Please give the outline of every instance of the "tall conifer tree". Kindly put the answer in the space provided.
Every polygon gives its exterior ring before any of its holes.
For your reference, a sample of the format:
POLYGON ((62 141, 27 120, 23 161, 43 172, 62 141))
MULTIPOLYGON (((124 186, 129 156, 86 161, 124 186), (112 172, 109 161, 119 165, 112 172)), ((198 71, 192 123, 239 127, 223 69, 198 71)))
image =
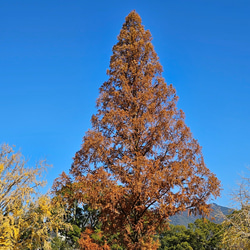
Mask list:
POLYGON ((205 165, 199 144, 192 136, 189 128, 185 125, 183 112, 176 107, 177 97, 175 90, 172 85, 167 85, 162 76, 162 67, 151 42, 152 38, 150 33, 141 23, 141 17, 133 10, 127 17, 119 35, 117 44, 113 48, 113 54, 110 61, 110 67, 107 73, 109 78, 100 88, 100 95, 97 101, 97 112, 92 118, 92 128, 84 135, 82 147, 75 156, 71 171, 75 179, 76 191, 76 197, 80 202, 87 203, 93 208, 100 210, 100 217, 103 232, 107 235, 117 233, 117 242, 129 249, 157 249, 157 243, 152 237, 166 222, 167 218, 187 208, 191 212, 207 215, 209 211, 208 198, 219 195, 220 182, 216 177, 205 165))

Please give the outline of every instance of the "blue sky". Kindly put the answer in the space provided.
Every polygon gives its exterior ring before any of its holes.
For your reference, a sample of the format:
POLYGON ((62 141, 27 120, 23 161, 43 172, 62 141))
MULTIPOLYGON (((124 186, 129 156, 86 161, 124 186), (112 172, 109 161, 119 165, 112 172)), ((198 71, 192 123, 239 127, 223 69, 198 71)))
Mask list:
POLYGON ((17 147, 30 160, 30 164, 44 158, 53 166, 47 172, 48 188, 52 185, 54 179, 63 171, 67 172, 71 165, 73 156, 80 147, 83 135, 90 127, 90 119, 95 110, 95 102, 98 95, 98 89, 107 78, 106 74, 112 49, 126 16, 133 8, 139 13, 146 28, 152 32, 153 44, 163 66, 166 82, 175 85, 179 99, 178 106, 186 113, 186 122, 203 149, 204 158, 208 167, 221 180, 224 190, 221 197, 216 202, 221 205, 230 205, 228 194, 240 178, 239 174, 250 165, 250 110, 249 106, 250 94, 250 2, 246 0, 204 0, 128 1, 38 0, 9 0, 0 2, 0 123, 0 143, 8 143, 17 147))

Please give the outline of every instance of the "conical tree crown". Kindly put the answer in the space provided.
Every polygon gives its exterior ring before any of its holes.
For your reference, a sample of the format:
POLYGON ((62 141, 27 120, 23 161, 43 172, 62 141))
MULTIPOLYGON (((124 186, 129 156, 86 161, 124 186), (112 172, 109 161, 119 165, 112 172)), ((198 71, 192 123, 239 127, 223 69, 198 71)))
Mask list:
MULTIPOLYGON (((121 31, 118 37, 118 43, 113 48, 113 55, 111 56, 110 69, 108 70, 109 80, 102 85, 101 90, 101 95, 98 102, 100 108, 104 109, 103 111, 112 107, 114 109, 118 108, 132 110, 136 113, 140 108, 142 113, 144 107, 150 104, 152 105, 148 108, 153 108, 153 96, 155 91, 164 91, 163 96, 168 90, 164 81, 161 77, 162 69, 157 56, 153 48, 151 35, 149 31, 145 31, 143 26, 141 24, 141 20, 138 14, 134 11, 128 15, 121 31)), ((158 95, 159 101, 162 99, 161 95, 158 95)), ((168 94, 172 95, 174 90, 170 89, 171 93, 168 94)))
MULTIPOLYGON (((100 95, 97 101, 97 114, 92 116, 92 129, 87 132, 83 139, 82 147, 76 154, 72 171, 78 181, 85 184, 85 190, 92 204, 99 204, 99 206, 108 210, 110 215, 105 219, 113 217, 113 225, 119 224, 128 235, 131 241, 138 242, 140 237, 144 237, 143 230, 149 235, 170 216, 187 208, 204 213, 208 213, 206 202, 211 195, 217 196, 219 192, 219 181, 205 166, 199 143, 193 138, 189 128, 185 125, 183 112, 176 108, 177 97, 173 86, 166 84, 161 74, 162 68, 151 42, 152 38, 150 32, 145 30, 141 23, 141 17, 133 10, 127 17, 118 38, 118 42, 113 48, 108 74, 109 78, 100 88, 100 95), (141 222, 145 217, 154 225, 150 226, 141 222), (95 192, 89 191, 92 183, 95 187, 95 192), (127 232, 126 224, 131 228, 127 232), (100 199, 96 198, 101 194, 100 199)), ((111 230, 111 226, 106 227, 111 230)))
MULTIPOLYGON (((193 158, 199 151, 199 146, 192 138, 188 128, 185 125, 183 121, 183 113, 176 109, 176 103, 177 99, 175 91, 171 85, 167 86, 161 75, 162 69, 151 42, 152 39, 149 31, 145 31, 141 23, 141 17, 134 11, 128 15, 121 31, 118 37, 118 42, 113 48, 113 55, 111 56, 110 69, 108 70, 109 80, 102 85, 100 89, 100 96, 97 102, 98 106, 98 114, 92 117, 94 131, 101 133, 100 138, 103 137, 105 142, 105 156, 107 159, 101 162, 115 175, 117 179, 125 184, 126 180, 119 173, 126 173, 126 176, 133 174, 132 178, 145 178, 144 174, 151 170, 149 169, 158 167, 162 171, 168 171, 165 167, 177 162, 178 154, 184 153, 187 160, 189 154, 193 158), (189 148, 192 149, 188 154, 183 151, 189 148), (141 173, 134 175, 136 171, 141 173)), ((181 174, 183 165, 178 167, 181 174)))

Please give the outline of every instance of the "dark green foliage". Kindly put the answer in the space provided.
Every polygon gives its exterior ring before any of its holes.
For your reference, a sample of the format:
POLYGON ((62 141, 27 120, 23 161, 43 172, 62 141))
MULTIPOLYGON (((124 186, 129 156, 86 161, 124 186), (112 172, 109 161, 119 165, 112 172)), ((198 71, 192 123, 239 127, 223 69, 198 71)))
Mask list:
POLYGON ((77 249, 73 246, 73 247, 67 242, 62 238, 59 235, 58 237, 54 237, 51 243, 51 246, 52 250, 65 250, 65 249, 69 250, 73 250, 77 249))
POLYGON ((204 219, 198 219, 193 223, 195 224, 189 224, 188 229, 190 233, 190 242, 194 249, 221 249, 221 245, 223 229, 221 225, 220 224, 216 224, 208 220, 204 219), (196 248, 193 247, 196 246, 196 248))
POLYGON ((66 212, 65 221, 66 222, 71 224, 72 228, 71 230, 65 230, 63 229, 59 230, 59 236, 54 238, 51 245, 52 245, 52 249, 79 249, 79 245, 78 242, 81 236, 81 233, 85 230, 86 226, 90 226, 93 228, 97 227, 98 221, 98 211, 92 209, 88 206, 87 205, 83 206, 79 206, 77 202, 75 201, 72 206, 68 207, 65 207, 66 212))
POLYGON ((170 230, 166 231, 160 235, 161 246, 160 249, 169 250, 184 249, 205 250, 214 249, 212 250, 218 249, 217 250, 221 249, 222 236, 223 230, 221 225, 217 224, 205 219, 197 219, 194 223, 190 223, 187 228, 184 226, 178 226, 170 225, 170 230))
POLYGON ((79 247, 78 242, 79 239, 81 235, 81 232, 84 230, 85 226, 86 217, 84 209, 79 207, 77 204, 74 204, 74 206, 70 208, 67 209, 67 215, 65 219, 65 221, 71 224, 72 226, 72 230, 61 230, 59 231, 61 236, 63 236, 63 238, 66 238, 62 241, 64 242, 63 246, 65 247, 65 244, 71 246, 75 249, 79 247))
POLYGON ((193 249, 188 242, 190 241, 190 236, 188 233, 188 231, 185 226, 177 225, 178 226, 170 225, 170 230, 169 230, 165 232, 160 235, 161 246, 160 249, 167 249, 171 250, 180 249, 188 249, 192 250, 193 249))
POLYGON ((63 172, 62 176, 56 179, 53 186, 54 197, 53 199, 58 201, 65 210, 65 214, 64 221, 72 226, 71 230, 61 229, 59 231, 59 237, 55 237, 52 243, 52 249, 79 249, 79 244, 78 242, 81 236, 81 233, 84 232, 87 226, 91 228, 95 229, 99 221, 99 211, 92 209, 87 205, 80 205, 74 197, 74 193, 73 184, 69 178, 63 178, 66 176, 63 172))

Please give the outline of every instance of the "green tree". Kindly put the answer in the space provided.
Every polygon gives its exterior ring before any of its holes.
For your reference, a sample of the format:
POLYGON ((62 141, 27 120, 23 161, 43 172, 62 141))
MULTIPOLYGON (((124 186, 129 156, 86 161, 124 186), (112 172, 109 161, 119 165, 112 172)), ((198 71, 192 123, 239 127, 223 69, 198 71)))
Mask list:
POLYGON ((165 231, 165 232, 160 234, 160 240, 161 244, 160 249, 165 250, 175 250, 179 249, 182 250, 186 249, 187 250, 191 250, 193 249, 189 243, 190 241, 190 235, 186 227, 182 225, 177 225, 175 226, 171 224, 169 230, 165 231))
POLYGON ((195 222, 188 225, 188 232, 190 236, 190 244, 193 248, 194 249, 201 249, 199 250, 206 249, 222 249, 222 243, 223 229, 222 225, 214 223, 206 219, 197 219, 195 222))
POLYGON ((79 249, 80 247, 78 242, 81 237, 81 234, 85 231, 86 227, 89 227, 97 229, 99 221, 99 214, 98 210, 92 209, 88 204, 81 205, 75 197, 73 188, 74 184, 66 175, 63 171, 61 176, 55 180, 52 188, 53 198, 56 202, 60 203, 64 210, 64 222, 71 225, 71 229, 69 230, 66 228, 61 228, 59 231, 59 236, 54 238, 52 242, 52 249, 79 249))
POLYGON ((170 225, 170 230, 165 231, 164 233, 160 234, 161 245, 160 249, 169 250, 180 249, 209 250, 222 249, 222 245, 223 229, 222 225, 214 223, 206 219, 197 219, 194 223, 190 223, 187 228, 184 226, 178 226, 170 225))

